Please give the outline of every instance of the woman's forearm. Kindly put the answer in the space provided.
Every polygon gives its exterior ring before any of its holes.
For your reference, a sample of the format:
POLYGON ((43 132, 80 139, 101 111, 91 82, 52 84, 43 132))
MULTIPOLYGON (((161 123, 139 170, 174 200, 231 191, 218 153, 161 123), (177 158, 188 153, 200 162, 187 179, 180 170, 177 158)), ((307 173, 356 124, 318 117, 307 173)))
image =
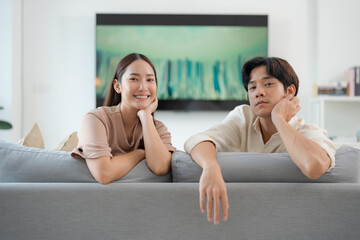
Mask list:
POLYGON ((171 158, 171 154, 163 142, 158 133, 154 124, 153 118, 151 114, 144 114, 140 119, 142 123, 145 149, 145 155, 148 166, 156 175, 163 175, 168 172, 170 168, 171 158))
POLYGON ((103 184, 107 184, 112 182, 124 176, 135 166, 142 160, 145 158, 145 151, 142 149, 138 149, 131 152, 116 156, 112 157, 103 157, 95 159, 86 159, 86 162, 90 171, 94 177, 99 183, 103 184))

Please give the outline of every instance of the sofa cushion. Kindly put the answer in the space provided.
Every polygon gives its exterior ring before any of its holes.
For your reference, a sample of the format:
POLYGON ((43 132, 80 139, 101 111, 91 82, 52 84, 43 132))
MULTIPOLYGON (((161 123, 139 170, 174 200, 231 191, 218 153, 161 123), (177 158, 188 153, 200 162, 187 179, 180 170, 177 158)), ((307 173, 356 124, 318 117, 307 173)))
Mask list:
POLYGON ((70 152, 75 148, 77 147, 79 139, 78 138, 77 133, 76 131, 72 133, 64 138, 57 146, 52 149, 58 151, 63 151, 70 152))
MULTIPOLYGON (((221 168, 223 177, 226 182, 342 182, 355 183, 360 182, 359 172, 360 166, 360 150, 343 144, 336 152, 335 159, 335 166, 331 171, 326 173, 318 179, 314 180, 307 178, 293 162, 287 153, 269 153, 265 154, 257 153, 233 152, 217 152, 217 159, 221 168)), ((199 181, 202 170, 192 159, 189 154, 181 151, 177 151, 173 154, 172 165, 173 182, 197 182, 199 181)))
POLYGON ((19 140, 18 144, 25 146, 39 148, 44 149, 44 143, 43 139, 42 134, 39 127, 37 123, 35 123, 32 128, 27 135, 23 138, 19 140))
MULTIPOLYGON (((96 182, 87 167, 85 160, 71 157, 69 152, 58 151, 27 147, 1 141, 0 142, 0 182, 96 182)), ((115 182, 167 182, 171 181, 171 172, 163 176, 158 176, 152 173, 148 168, 145 159, 138 164, 126 175, 115 182)))

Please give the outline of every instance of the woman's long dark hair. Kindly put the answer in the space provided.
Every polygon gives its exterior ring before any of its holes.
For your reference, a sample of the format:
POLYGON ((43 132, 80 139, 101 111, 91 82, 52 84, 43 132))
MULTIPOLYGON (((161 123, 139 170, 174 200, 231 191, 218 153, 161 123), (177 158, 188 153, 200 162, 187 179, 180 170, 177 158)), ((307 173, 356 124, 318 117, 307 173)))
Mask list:
POLYGON ((149 58, 148 58, 144 55, 137 53, 132 53, 128 55, 121 59, 117 66, 113 77, 111 82, 110 82, 107 95, 103 104, 105 106, 111 106, 118 105, 121 101, 121 94, 116 92, 114 88, 114 81, 115 79, 121 83, 121 79, 124 73, 129 65, 136 60, 141 59, 147 62, 152 67, 153 71, 154 71, 156 84, 157 84, 157 79, 156 72, 155 68, 149 58))

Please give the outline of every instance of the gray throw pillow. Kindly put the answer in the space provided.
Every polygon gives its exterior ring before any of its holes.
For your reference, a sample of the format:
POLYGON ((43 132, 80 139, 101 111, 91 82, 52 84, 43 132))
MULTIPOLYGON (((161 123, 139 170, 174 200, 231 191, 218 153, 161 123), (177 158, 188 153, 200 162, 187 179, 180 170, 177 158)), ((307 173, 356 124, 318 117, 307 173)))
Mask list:
MULTIPOLYGON (((318 179, 314 180, 307 178, 293 162, 287 153, 269 153, 265 154, 257 153, 235 152, 218 152, 217 157, 225 182, 339 182, 355 183, 360 182, 359 172, 360 166, 360 150, 343 144, 336 152, 335 159, 335 166, 331 171, 326 173, 318 179)), ((202 170, 192 159, 189 154, 181 151, 177 151, 173 154, 172 163, 172 173, 174 182, 198 182, 201 176, 202 170)))
MULTIPOLYGON (((85 160, 71 157, 69 152, 58 151, 27 147, 2 141, 0 141, 0 182, 96 182, 96 181, 91 174, 86 164, 85 160)), ((158 176, 154 174, 149 170, 145 161, 143 160, 138 164, 126 175, 115 182, 171 182, 171 172, 163 176, 158 176)))

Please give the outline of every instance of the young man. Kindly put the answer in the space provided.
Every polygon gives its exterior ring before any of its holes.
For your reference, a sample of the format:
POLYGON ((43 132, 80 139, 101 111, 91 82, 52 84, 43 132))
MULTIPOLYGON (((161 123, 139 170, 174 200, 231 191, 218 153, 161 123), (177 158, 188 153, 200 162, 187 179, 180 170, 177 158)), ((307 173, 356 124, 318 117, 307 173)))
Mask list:
POLYGON ((199 184, 200 206, 203 213, 207 212, 208 221, 214 220, 214 224, 218 224, 220 216, 220 203, 222 207, 222 217, 225 222, 228 217, 228 200, 226 186, 222 176, 220 167, 216 159, 216 151, 223 152, 232 152, 230 151, 269 153, 287 152, 304 175, 312 179, 316 179, 334 167, 335 146, 326 136, 326 131, 312 124, 305 124, 303 120, 296 117, 296 113, 300 110, 299 99, 296 97, 299 83, 297 75, 287 61, 279 58, 265 58, 257 57, 245 63, 242 70, 242 81, 247 92, 250 105, 242 105, 237 107, 229 113, 222 123, 209 129, 205 132, 194 135, 185 142, 185 151, 191 154, 193 160, 199 164, 203 169, 199 184), (205 197, 207 202, 206 211, 205 210, 205 197))

